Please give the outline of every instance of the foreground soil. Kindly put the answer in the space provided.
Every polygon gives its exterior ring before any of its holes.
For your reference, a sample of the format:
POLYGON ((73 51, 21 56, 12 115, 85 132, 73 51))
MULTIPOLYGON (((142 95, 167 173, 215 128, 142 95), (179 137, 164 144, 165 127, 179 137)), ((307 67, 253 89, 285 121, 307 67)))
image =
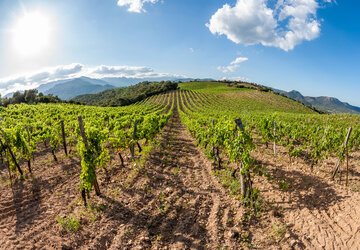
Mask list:
MULTIPOLYGON (((131 162, 128 156, 125 156, 126 166, 122 167, 117 159, 113 158, 108 169, 98 174, 102 196, 96 197, 93 193, 89 203, 92 208, 85 209, 82 203, 79 190, 80 158, 75 155, 67 157, 59 153, 59 162, 54 162, 50 153, 45 148, 41 154, 36 155, 33 177, 29 176, 25 181, 17 181, 11 185, 7 180, 7 168, 1 167, 0 204, 0 249, 7 249, 193 249, 242 249, 250 248, 273 249, 355 249, 360 246, 359 206, 360 202, 359 193, 327 180, 325 174, 317 169, 313 174, 307 170, 305 163, 297 162, 288 165, 286 159, 274 158, 265 148, 261 153, 255 153, 254 157, 271 172, 273 177, 270 181, 263 177, 254 178, 254 186, 260 189, 263 202, 263 210, 255 215, 245 210, 238 199, 230 195, 228 190, 221 185, 218 177, 211 173, 217 168, 197 146, 181 123, 176 108, 174 114, 145 162, 139 161, 131 162), (60 218, 80 218, 80 229, 71 232, 57 223, 60 218), (279 186, 282 180, 287 185, 279 186)), ((358 174, 354 171, 353 178, 358 174)))

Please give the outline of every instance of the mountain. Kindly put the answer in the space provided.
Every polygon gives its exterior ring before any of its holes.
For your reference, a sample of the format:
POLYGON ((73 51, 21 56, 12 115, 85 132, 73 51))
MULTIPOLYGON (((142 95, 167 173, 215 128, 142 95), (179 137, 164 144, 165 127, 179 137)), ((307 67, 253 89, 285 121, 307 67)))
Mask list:
POLYGON ((59 84, 60 84, 70 81, 70 79, 65 79, 67 80, 62 80, 54 81, 43 84, 42 83, 39 87, 35 88, 39 91, 40 94, 40 92, 44 93, 55 86, 59 84))
MULTIPOLYGON (((3 98, 12 98, 15 92, 11 92, 5 95, 1 97, 3 98)), ((21 90, 21 91, 18 92, 23 93, 25 92, 21 90)))
POLYGON ((95 79, 87 77, 82 76, 82 77, 55 81, 48 82, 44 84, 42 84, 38 87, 36 88, 39 92, 43 92, 44 93, 57 85, 69 82, 75 80, 80 80, 85 81, 92 84, 97 85, 107 85, 110 83, 100 79, 95 79))
POLYGON ((110 83, 106 81, 101 79, 97 79, 83 76, 76 79, 82 79, 80 80, 86 81, 90 83, 95 85, 99 85, 103 86, 108 85, 110 84, 111 85, 110 83))
POLYGON ((102 84, 104 85, 90 83, 92 82, 88 80, 83 78, 75 78, 77 79, 70 80, 63 83, 60 83, 43 92, 45 94, 51 94, 65 100, 69 100, 75 97, 76 96, 86 94, 92 94, 100 92, 106 90, 112 89, 115 87, 111 85, 106 83, 102 84))
POLYGON ((332 97, 323 96, 317 97, 304 96, 299 92, 295 90, 294 90, 287 92, 282 90, 276 89, 272 89, 276 92, 284 95, 290 98, 298 101, 306 105, 312 106, 319 110, 324 111, 330 113, 341 113, 360 114, 360 107, 353 106, 345 102, 342 102, 336 98, 332 97))

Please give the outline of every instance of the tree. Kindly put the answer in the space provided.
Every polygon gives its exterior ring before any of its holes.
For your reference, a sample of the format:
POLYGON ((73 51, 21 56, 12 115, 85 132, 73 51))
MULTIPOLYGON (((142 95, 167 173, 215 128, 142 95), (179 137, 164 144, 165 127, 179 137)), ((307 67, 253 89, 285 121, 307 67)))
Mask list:
POLYGON ((25 102, 29 104, 33 104, 35 103, 37 98, 36 99, 38 92, 38 90, 34 89, 30 89, 32 90, 26 90, 24 94, 25 98, 25 102))
POLYGON ((11 100, 10 102, 11 104, 15 104, 24 103, 25 101, 25 95, 19 91, 16 91, 13 95, 13 97, 9 99, 11 100))

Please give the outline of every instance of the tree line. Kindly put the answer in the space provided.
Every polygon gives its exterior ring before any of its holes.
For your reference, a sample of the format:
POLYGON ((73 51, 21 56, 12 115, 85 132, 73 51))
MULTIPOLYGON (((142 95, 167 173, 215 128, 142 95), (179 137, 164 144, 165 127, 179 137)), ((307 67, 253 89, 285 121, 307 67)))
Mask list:
POLYGON ((38 90, 34 89, 29 89, 31 90, 25 90, 24 92, 16 91, 13 95, 12 97, 7 97, 3 98, 2 99, 0 95, 0 104, 1 106, 6 107, 11 104, 17 104, 24 103, 28 104, 49 103, 78 103, 74 101, 70 101, 68 102, 61 99, 57 96, 50 94, 44 95, 41 91, 39 94, 38 90))

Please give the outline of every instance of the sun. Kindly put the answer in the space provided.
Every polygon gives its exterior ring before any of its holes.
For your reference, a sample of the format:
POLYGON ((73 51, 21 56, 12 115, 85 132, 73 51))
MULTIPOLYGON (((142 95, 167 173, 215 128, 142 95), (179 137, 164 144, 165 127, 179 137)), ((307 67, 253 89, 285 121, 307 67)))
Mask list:
POLYGON ((50 40, 51 30, 49 19, 47 16, 42 14, 38 12, 24 14, 16 23, 12 30, 13 36, 13 44, 15 49, 20 55, 27 56, 32 56, 37 55, 43 52, 47 49, 50 44, 50 40))

